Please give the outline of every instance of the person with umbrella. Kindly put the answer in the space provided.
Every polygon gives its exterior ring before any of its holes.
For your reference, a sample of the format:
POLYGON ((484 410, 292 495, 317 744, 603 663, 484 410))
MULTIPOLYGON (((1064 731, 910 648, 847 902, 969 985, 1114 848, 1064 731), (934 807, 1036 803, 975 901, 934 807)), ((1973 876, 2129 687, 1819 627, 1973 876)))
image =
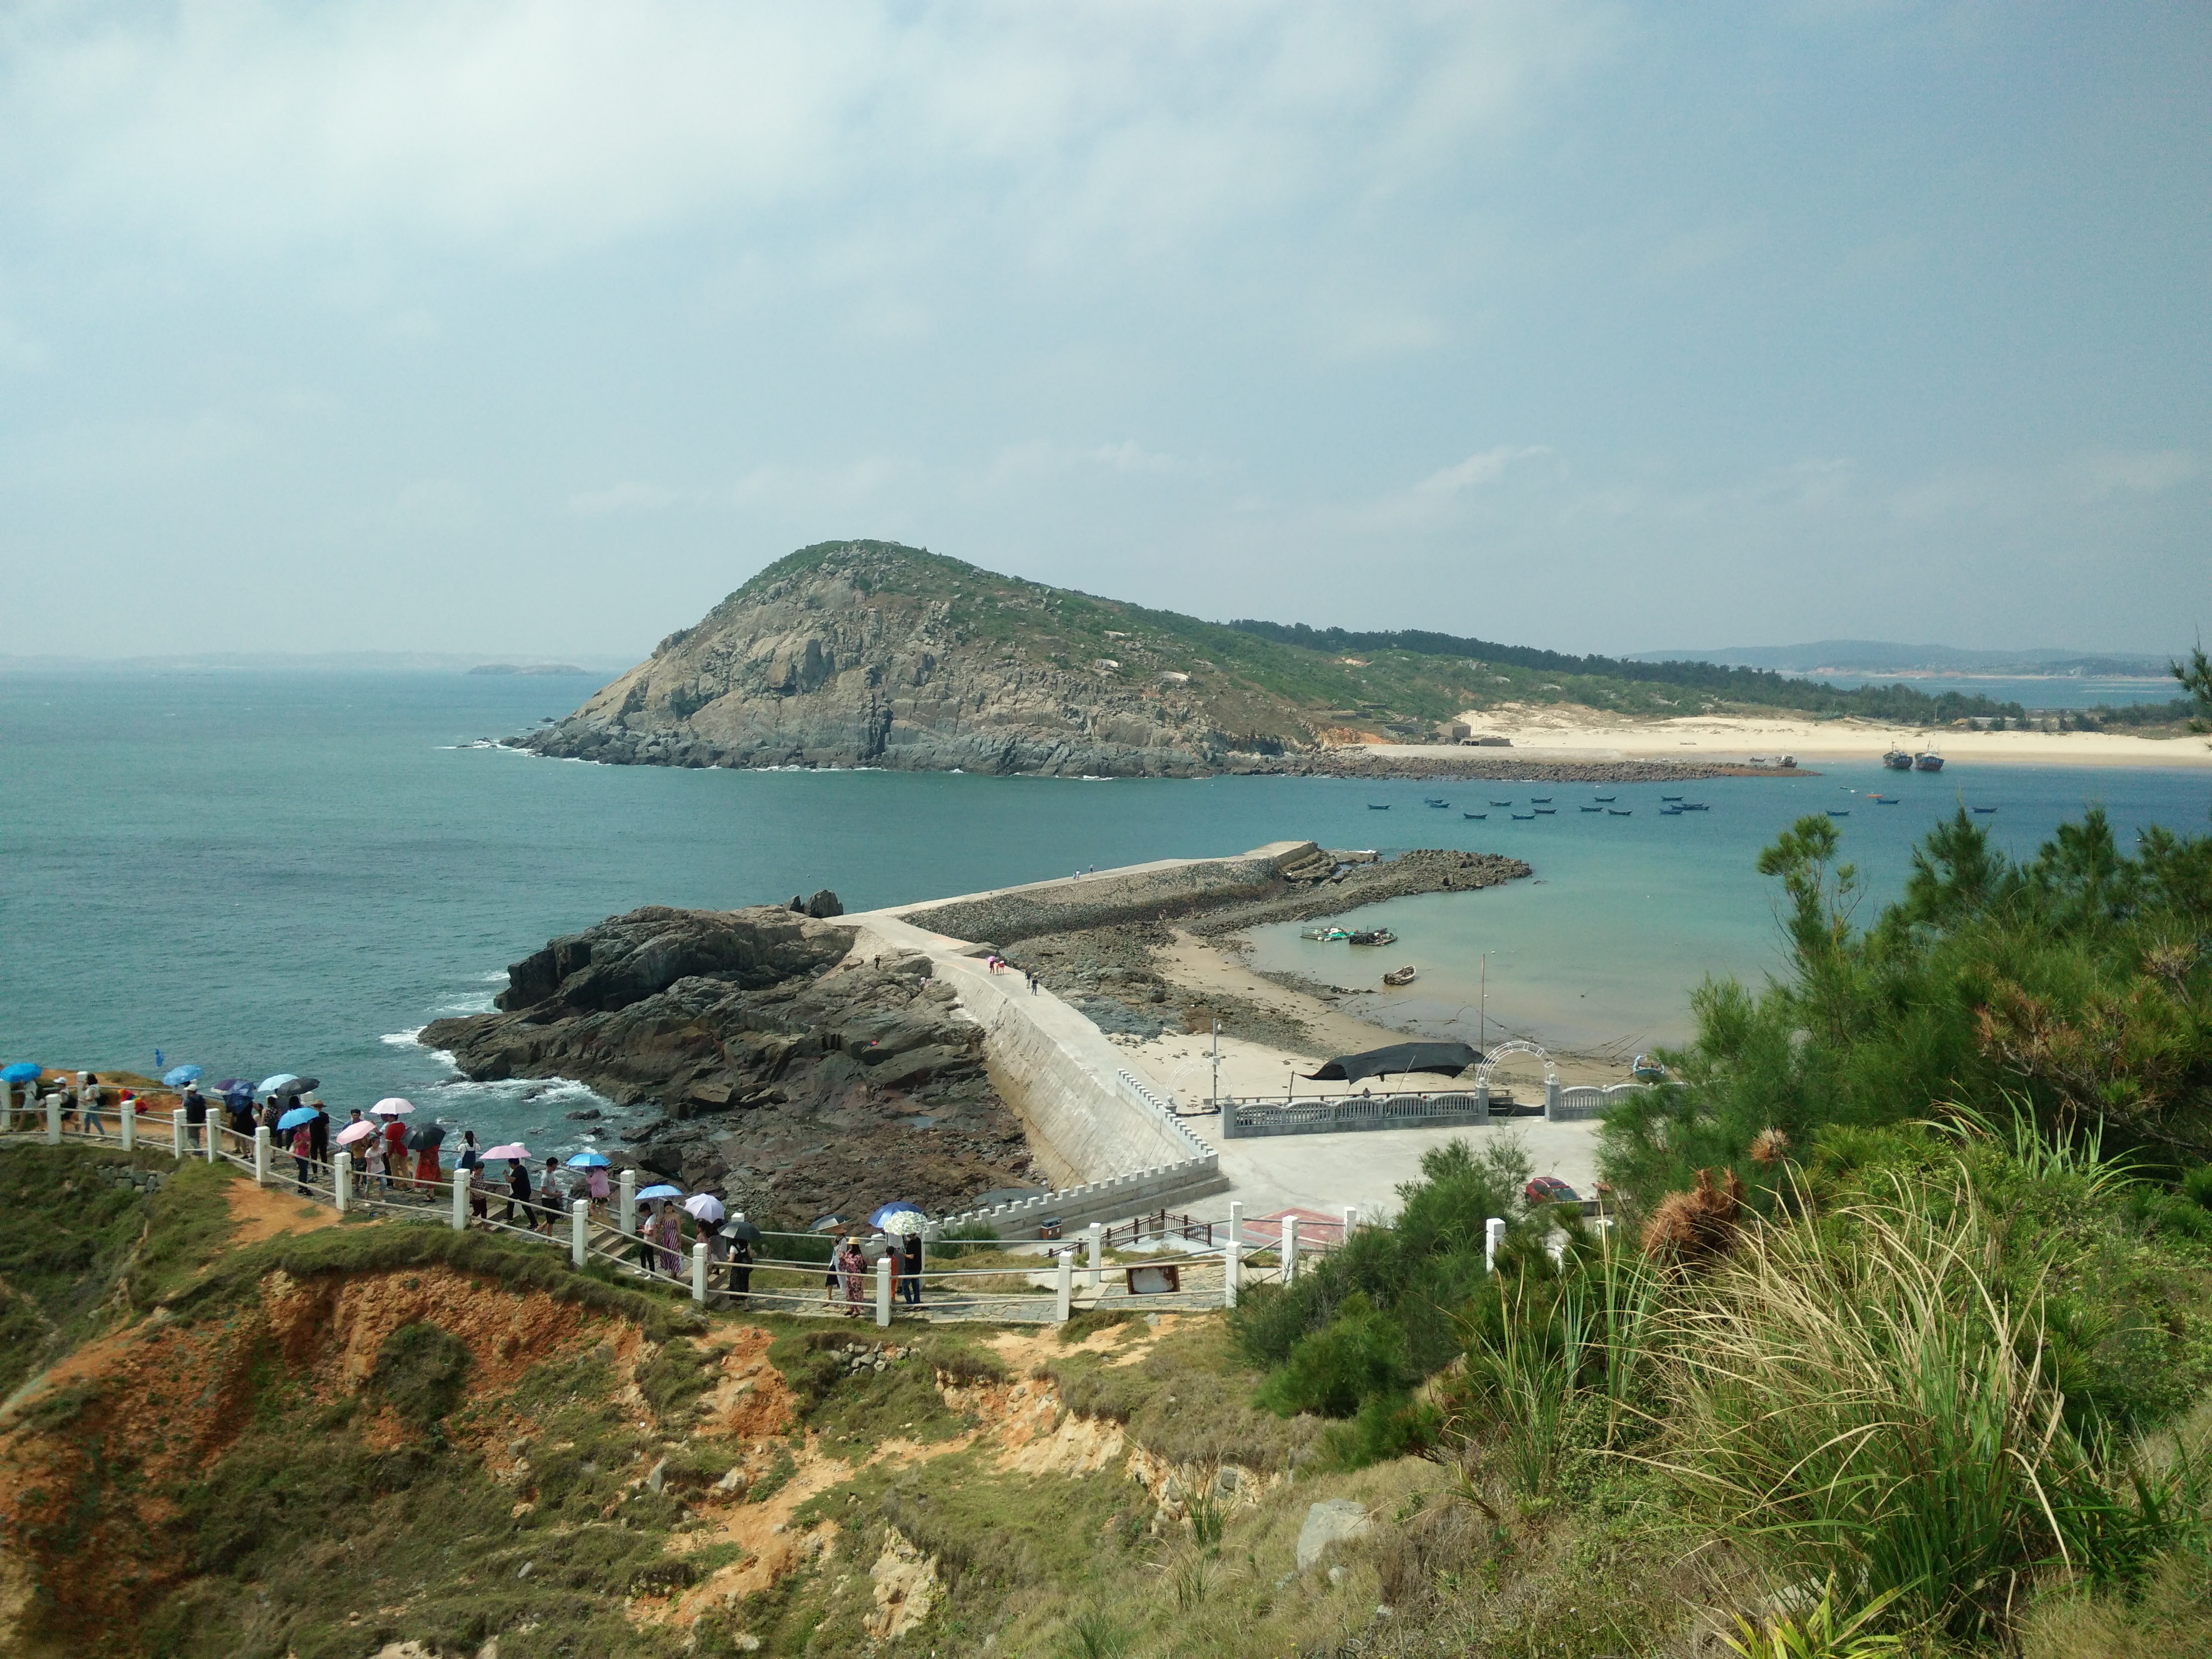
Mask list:
POLYGON ((508 1199, 502 1218, 503 1222, 512 1225, 516 1218, 516 1206, 521 1206, 523 1224, 534 1232, 537 1229, 532 1205, 532 1188, 525 1154, 508 1157, 508 1199))
POLYGON ((659 1207, 657 1233, 661 1271, 672 1278, 679 1277, 683 1241, 681 1213, 672 1202, 663 1200, 659 1207))
POLYGON ((313 1158, 319 1166, 329 1163, 331 1121, 326 1108, 318 1095, 310 1095, 304 1103, 313 1108, 314 1115, 309 1124, 313 1158))
POLYGON ((426 1194, 434 1193, 442 1180, 439 1153, 445 1131, 437 1124, 428 1124, 418 1129, 409 1138, 409 1144, 416 1152, 414 1176, 416 1186, 426 1194))
POLYGON ((921 1233, 918 1231, 906 1232, 901 1254, 900 1292, 902 1300, 907 1305, 919 1309, 922 1299, 923 1243, 921 1233))
POLYGON ((407 1131, 401 1119, 414 1110, 410 1103, 397 1097, 388 1097, 377 1103, 371 1109, 372 1115, 381 1117, 385 1121, 382 1133, 384 1160, 388 1170, 404 1182, 407 1167, 406 1151, 407 1131))
POLYGON ((313 1106, 298 1105, 285 1112, 277 1122, 278 1132, 289 1134, 289 1151, 295 1163, 297 1194, 303 1197, 312 1196, 308 1183, 313 1152, 312 1123, 316 1113, 313 1106))
POLYGON ((611 1193, 607 1174, 610 1160, 602 1153, 588 1151, 574 1155, 568 1160, 568 1167, 580 1172, 593 1217, 603 1220, 605 1203, 611 1193))

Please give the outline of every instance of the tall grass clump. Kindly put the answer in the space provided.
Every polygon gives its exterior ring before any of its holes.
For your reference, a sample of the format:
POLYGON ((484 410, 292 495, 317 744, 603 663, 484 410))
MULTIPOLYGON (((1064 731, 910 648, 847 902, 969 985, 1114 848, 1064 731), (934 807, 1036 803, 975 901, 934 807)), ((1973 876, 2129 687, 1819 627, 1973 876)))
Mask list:
POLYGON ((2005 1273, 1996 1231, 1971 1187, 1895 1179, 1885 1198, 1863 1200, 1810 1224, 1753 1225, 1711 1278, 1680 1287, 1662 1320, 1677 1397, 1679 1437, 1668 1466, 1723 1511, 1743 1540, 1791 1575, 1841 1580, 1866 1598, 1889 1596, 1909 1623, 1972 1636, 2004 1618, 2039 1569, 2068 1566, 2101 1577, 2126 1571, 2125 1556, 2142 1541, 2136 1506, 2120 1504, 2100 1476, 2097 1450, 2067 1426, 2063 1397, 2047 1369, 2040 1284, 2005 1273))

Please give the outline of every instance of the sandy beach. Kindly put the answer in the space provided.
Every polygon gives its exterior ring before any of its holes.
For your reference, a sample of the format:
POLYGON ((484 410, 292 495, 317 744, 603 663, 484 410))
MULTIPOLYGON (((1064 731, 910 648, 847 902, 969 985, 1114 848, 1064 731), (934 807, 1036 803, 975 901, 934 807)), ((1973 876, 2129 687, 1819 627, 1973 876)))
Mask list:
MULTIPOLYGON (((1476 733, 1510 738, 1512 756, 1531 760, 1746 762, 1754 756, 1794 755, 1800 761, 1877 759, 1892 746, 1917 750, 1932 743, 1948 761, 2110 768, 2212 768, 2212 743, 2198 736, 2159 738, 2108 733, 1908 728, 1850 719, 1814 720, 1699 715, 1640 722, 1586 706, 1563 705, 1507 705, 1461 715, 1476 733)), ((1505 755, 1506 751, 1456 745, 1364 744, 1376 755, 1408 758, 1505 755)))

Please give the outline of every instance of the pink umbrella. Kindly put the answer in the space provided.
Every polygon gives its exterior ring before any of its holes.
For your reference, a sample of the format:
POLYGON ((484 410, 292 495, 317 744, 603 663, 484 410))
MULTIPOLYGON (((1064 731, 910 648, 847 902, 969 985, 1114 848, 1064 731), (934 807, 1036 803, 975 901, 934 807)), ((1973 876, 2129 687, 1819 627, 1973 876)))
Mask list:
POLYGON ((401 1097, 388 1097, 379 1102, 370 1109, 372 1114, 391 1117, 410 1115, 416 1109, 410 1103, 401 1097))
POLYGON ((337 1145, 349 1146, 375 1135, 378 1132, 377 1126, 365 1120, 348 1126, 336 1136, 337 1145))
POLYGON ((511 1143, 488 1149, 482 1156, 485 1160, 501 1159, 527 1159, 530 1156, 526 1146, 521 1143, 511 1143))

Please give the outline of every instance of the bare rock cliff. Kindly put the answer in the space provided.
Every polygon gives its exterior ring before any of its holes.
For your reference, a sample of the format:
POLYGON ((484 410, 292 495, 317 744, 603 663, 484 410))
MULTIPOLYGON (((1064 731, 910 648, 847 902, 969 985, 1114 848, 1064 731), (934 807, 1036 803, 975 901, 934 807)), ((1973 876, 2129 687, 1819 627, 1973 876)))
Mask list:
POLYGON ((1204 666, 1155 665, 1128 628, 1103 630, 1116 607, 887 543, 856 543, 805 550, 769 568, 564 720, 515 741, 543 754, 614 763, 751 768, 792 764, 1071 775, 1183 775, 1259 768, 1259 759, 1311 742, 1301 722, 1220 676, 1209 686, 1204 666))

